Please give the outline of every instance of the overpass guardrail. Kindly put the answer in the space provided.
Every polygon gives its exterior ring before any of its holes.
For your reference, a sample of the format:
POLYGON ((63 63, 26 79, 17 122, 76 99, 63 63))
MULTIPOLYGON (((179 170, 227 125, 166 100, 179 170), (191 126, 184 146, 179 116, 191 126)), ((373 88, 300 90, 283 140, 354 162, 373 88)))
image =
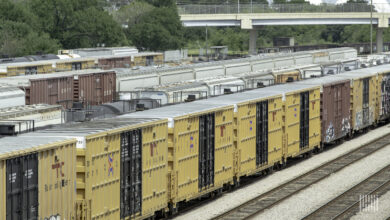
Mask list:
MULTIPOLYGON (((192 14, 229 14, 252 13, 336 13, 359 12, 371 12, 371 5, 366 3, 356 3, 334 4, 326 4, 314 5, 306 3, 298 4, 228 4, 185 4, 178 2, 177 4, 179 15, 192 14)), ((372 5, 373 9, 373 13, 390 13, 390 4, 384 3, 375 3, 372 5)))

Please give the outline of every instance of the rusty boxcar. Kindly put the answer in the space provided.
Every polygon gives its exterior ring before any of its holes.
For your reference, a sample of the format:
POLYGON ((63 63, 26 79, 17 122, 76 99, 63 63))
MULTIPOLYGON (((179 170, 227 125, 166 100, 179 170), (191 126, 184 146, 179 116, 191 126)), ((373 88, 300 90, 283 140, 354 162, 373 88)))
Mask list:
POLYGON ((41 74, 29 76, 24 76, 1 78, 0 83, 7 84, 19 87, 26 92, 26 104, 50 104, 52 105, 59 104, 66 108, 71 108, 74 102, 83 102, 84 106, 91 105, 99 105, 105 103, 113 102, 115 100, 116 84, 116 75, 114 71, 107 71, 92 69, 94 70, 83 70, 49 74, 41 74))
POLYGON ((351 71, 351 72, 334 75, 335 77, 350 80, 351 94, 350 92, 351 102, 351 126, 352 132, 359 131, 377 123, 378 119, 378 102, 379 98, 377 94, 378 94, 378 72, 374 69, 363 69, 351 71))
POLYGON ((99 57, 97 60, 98 64, 98 68, 100 68, 106 70, 116 68, 130 68, 131 66, 131 56, 108 56, 106 57, 99 57))
POLYGON ((326 76, 326 77, 310 79, 298 82, 296 84, 317 85, 321 86, 321 129, 322 137, 321 141, 325 144, 333 142, 347 136, 351 132, 350 109, 350 80, 346 79, 343 79, 331 76, 326 76))

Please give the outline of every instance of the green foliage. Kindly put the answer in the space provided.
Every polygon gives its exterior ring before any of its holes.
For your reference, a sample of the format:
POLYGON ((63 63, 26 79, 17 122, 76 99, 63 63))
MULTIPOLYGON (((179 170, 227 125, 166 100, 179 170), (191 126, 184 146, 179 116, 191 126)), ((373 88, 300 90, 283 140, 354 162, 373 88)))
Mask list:
POLYGON ((131 25, 127 31, 127 35, 137 47, 142 50, 151 50, 156 51, 161 50, 176 49, 180 48, 183 44, 183 32, 182 30, 183 28, 176 10, 171 8, 165 7, 157 7, 152 10, 143 14, 135 25, 131 25))
POLYGON ((123 25, 127 25, 130 27, 140 22, 141 20, 142 15, 149 12, 153 10, 154 8, 152 5, 147 3, 143 1, 134 1, 128 5, 122 7, 117 11, 113 13, 114 18, 118 23, 123 25))

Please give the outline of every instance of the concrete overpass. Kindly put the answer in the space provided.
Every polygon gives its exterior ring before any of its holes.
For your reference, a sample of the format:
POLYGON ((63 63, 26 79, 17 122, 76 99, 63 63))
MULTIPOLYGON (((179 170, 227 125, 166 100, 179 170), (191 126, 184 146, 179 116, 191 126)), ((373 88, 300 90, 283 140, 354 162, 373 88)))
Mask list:
POLYGON ((378 52, 382 52, 383 48, 383 30, 389 26, 390 13, 384 12, 376 12, 372 13, 372 21, 370 12, 312 12, 276 13, 272 13, 268 12, 264 13, 219 13, 215 14, 199 13, 188 13, 184 10, 178 10, 182 12, 180 16, 182 22, 185 27, 215 26, 220 27, 235 26, 239 26, 243 29, 250 30, 249 49, 249 53, 255 53, 256 49, 257 29, 262 26, 273 25, 340 25, 363 24, 373 24, 376 28, 376 40, 378 52))

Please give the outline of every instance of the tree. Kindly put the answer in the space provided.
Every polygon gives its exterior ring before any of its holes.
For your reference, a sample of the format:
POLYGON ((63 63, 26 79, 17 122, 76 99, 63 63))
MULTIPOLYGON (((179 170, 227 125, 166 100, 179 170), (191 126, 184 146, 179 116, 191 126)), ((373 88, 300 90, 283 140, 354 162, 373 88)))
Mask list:
POLYGON ((119 24, 114 21, 113 17, 103 10, 98 0, 85 0, 81 1, 77 0, 31 0, 31 8, 40 18, 41 29, 50 34, 52 38, 58 39, 64 48, 87 47, 95 47, 99 43, 103 43, 107 46, 112 46, 125 45, 127 41, 126 42, 125 36, 119 24))
POLYGON ((153 6, 143 1, 135 1, 126 6, 121 7, 120 9, 113 14, 114 18, 119 24, 124 25, 131 26, 136 24, 139 23, 140 19, 142 15, 149 12, 153 10, 154 8, 153 6))
POLYGON ((176 10, 172 10, 171 8, 164 7, 160 8, 155 8, 149 12, 143 14, 137 24, 130 26, 127 32, 127 35, 138 48, 142 50, 144 49, 149 50, 161 50, 176 49, 180 48, 183 44, 182 37, 183 36, 182 25, 176 10))

